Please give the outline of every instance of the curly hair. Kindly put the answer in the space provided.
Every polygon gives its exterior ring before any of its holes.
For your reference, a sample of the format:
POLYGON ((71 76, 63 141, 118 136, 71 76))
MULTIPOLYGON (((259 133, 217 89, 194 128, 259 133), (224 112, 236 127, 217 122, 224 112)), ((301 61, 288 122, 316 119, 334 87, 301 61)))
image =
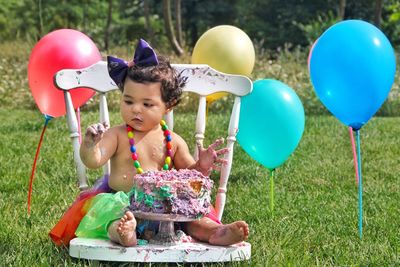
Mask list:
MULTIPOLYGON (((177 105, 180 101, 182 93, 182 90, 186 83, 187 78, 178 73, 170 64, 169 60, 166 58, 158 55, 158 65, 146 67, 143 67, 135 65, 128 67, 127 78, 128 78, 135 82, 142 83, 146 83, 161 82, 161 97, 167 108, 171 108, 177 105)), ((120 88, 122 92, 124 88, 120 88)))

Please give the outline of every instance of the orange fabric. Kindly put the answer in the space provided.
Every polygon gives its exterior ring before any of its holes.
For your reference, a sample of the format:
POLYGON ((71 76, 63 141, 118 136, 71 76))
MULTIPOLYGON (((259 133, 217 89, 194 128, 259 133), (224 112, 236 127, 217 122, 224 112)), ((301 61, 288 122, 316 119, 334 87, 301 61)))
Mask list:
POLYGON ((58 246, 64 245, 69 246, 69 241, 76 237, 75 232, 80 223, 80 222, 87 212, 90 201, 96 194, 89 194, 81 199, 75 201, 69 209, 68 209, 60 220, 53 228, 50 232, 49 235, 54 243, 58 246))

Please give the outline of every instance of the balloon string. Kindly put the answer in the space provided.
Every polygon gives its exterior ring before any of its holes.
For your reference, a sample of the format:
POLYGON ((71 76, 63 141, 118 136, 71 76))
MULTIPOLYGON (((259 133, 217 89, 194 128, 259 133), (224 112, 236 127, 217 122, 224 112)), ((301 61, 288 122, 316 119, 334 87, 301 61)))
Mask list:
POLYGON ((76 111, 76 114, 78 126, 79 140, 80 145, 82 142, 81 128, 80 113, 80 108, 78 107, 76 111))
POLYGON ((358 166, 359 180, 358 184, 359 202, 359 231, 360 239, 362 239, 362 226, 363 228, 362 221, 363 221, 362 194, 363 190, 362 185, 362 180, 361 161, 360 142, 360 137, 359 130, 356 131, 357 140, 357 144, 358 160, 358 166))
POLYGON ((354 167, 355 169, 356 180, 357 186, 359 182, 359 178, 358 167, 356 149, 355 142, 354 138, 353 131, 352 127, 349 127, 349 132, 351 141, 353 156, 354 167))
POLYGON ((27 204, 28 215, 30 215, 31 199, 33 183, 34 176, 36 168, 36 165, 42 142, 45 131, 48 123, 53 117, 50 116, 45 114, 45 121, 40 138, 36 152, 36 153, 33 164, 30 178, 29 183, 28 197, 27 204))
POLYGON ((270 207, 270 211, 273 218, 274 215, 274 177, 275 169, 272 169, 270 172, 270 202, 269 201, 270 207))

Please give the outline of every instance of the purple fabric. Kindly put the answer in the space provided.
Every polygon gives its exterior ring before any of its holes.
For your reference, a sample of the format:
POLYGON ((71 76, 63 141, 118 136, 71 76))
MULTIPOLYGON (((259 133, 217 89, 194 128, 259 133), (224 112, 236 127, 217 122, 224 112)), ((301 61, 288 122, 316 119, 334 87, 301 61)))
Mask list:
POLYGON ((119 88, 122 88, 124 84, 125 78, 127 74, 128 67, 128 63, 121 59, 110 56, 107 56, 108 68, 109 75, 113 80, 119 88))
POLYGON ((108 175, 104 175, 104 176, 96 180, 95 184, 90 188, 80 193, 76 201, 78 201, 90 195, 96 195, 100 193, 109 193, 114 191, 109 187, 108 182, 109 177, 108 175))
MULTIPOLYGON (((158 65, 158 59, 156 54, 152 47, 144 40, 140 39, 135 50, 134 58, 133 60, 133 64, 142 67, 146 67, 158 65)), ((128 62, 118 58, 110 56, 107 56, 108 67, 108 71, 110 76, 119 88, 122 88, 126 77, 129 65, 128 62)))
POLYGON ((134 64, 139 66, 141 67, 145 67, 158 65, 158 59, 153 49, 145 40, 141 39, 140 39, 135 50, 134 59, 134 64))

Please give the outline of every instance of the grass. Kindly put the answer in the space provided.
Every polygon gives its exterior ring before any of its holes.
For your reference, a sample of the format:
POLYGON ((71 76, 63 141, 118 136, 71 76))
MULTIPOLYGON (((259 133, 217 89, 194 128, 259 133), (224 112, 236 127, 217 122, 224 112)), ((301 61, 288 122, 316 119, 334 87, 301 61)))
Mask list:
MULTIPOLYGON (((275 185, 275 214, 272 218, 269 208, 269 196, 268 171, 248 156, 237 143, 235 150, 234 163, 228 186, 228 195, 223 221, 228 222, 240 219, 246 220, 252 229, 249 241, 252 245, 252 258, 250 262, 232 264, 238 266, 244 265, 261 266, 396 266, 400 265, 400 184, 398 176, 400 163, 400 147, 398 141, 400 134, 400 117, 374 117, 361 131, 361 145, 363 160, 364 198, 364 231, 362 241, 358 235, 357 190, 354 173, 348 129, 331 116, 307 116, 304 135, 296 151, 276 172, 275 185)), ((72 154, 72 149, 65 118, 57 118, 50 121, 44 140, 38 163, 33 189, 32 213, 29 218, 26 211, 27 189, 34 155, 44 120, 38 111, 6 108, 2 107, 0 113, 2 124, 0 131, 0 216, 0 257, 2 266, 94 266, 94 262, 77 260, 69 257, 67 249, 55 247, 46 234, 72 202, 78 192, 72 154)), ((217 137, 226 135, 228 116, 209 114, 206 144, 217 137)), ((176 114, 175 131, 181 134, 188 141, 193 140, 194 113, 176 114)), ((98 115, 93 112, 82 112, 82 123, 84 127, 96 121, 98 115)), ((90 182, 100 175, 100 170, 89 171, 90 182)), ((120 121, 118 112, 111 112, 111 120, 114 124, 120 121)), ((129 264, 101 263, 99 265, 125 266, 129 264)), ((188 142, 192 149, 194 142, 188 142)))
MULTIPOLYGON (((388 99, 377 114, 396 117, 380 117, 372 119, 361 131, 364 187, 364 234, 362 242, 358 235, 358 196, 354 173, 348 129, 331 116, 315 114, 327 114, 312 88, 307 69, 307 58, 308 50, 289 47, 273 52, 256 47, 257 57, 251 80, 270 78, 280 80, 294 89, 301 99, 307 114, 305 132, 297 150, 276 172, 275 183, 275 216, 269 210, 269 196, 268 171, 248 156, 237 143, 235 150, 234 164, 228 186, 228 196, 223 221, 228 222, 240 219, 246 220, 251 228, 252 260, 248 262, 233 265, 276 266, 341 266, 345 265, 390 266, 400 266, 400 182, 397 176, 400 171, 400 147, 398 141, 400 134, 400 111, 399 85, 397 77, 388 99)), ((27 75, 29 55, 34 43, 13 42, 0 44, 0 116, 2 123, 0 130, 0 266, 91 266, 96 264, 89 261, 80 261, 70 258, 66 249, 55 247, 46 234, 73 201, 78 192, 71 145, 65 118, 53 119, 48 126, 38 163, 34 184, 31 216, 27 217, 26 208, 28 182, 35 152, 44 120, 39 112, 29 90, 27 75)), ((226 135, 228 119, 224 114, 231 106, 230 99, 225 97, 211 104, 207 132, 206 145, 218 137, 226 135)), ((194 112, 193 100, 189 95, 185 95, 178 109, 186 113, 176 117, 175 130, 185 138, 193 150, 194 112)), ((91 111, 97 109, 97 96, 84 107, 82 122, 83 127, 98 120, 98 114, 91 111)), ((114 124, 119 122, 118 104, 120 95, 116 92, 109 95, 108 100, 111 111, 111 120, 114 124)), ((116 48, 109 53, 124 58, 130 58, 132 50, 116 48)), ((171 57, 173 63, 190 63, 190 54, 182 58, 171 57)), ((88 171, 91 183, 101 175, 101 170, 88 171)), ((121 265, 114 263, 101 263, 100 265, 121 265)))

